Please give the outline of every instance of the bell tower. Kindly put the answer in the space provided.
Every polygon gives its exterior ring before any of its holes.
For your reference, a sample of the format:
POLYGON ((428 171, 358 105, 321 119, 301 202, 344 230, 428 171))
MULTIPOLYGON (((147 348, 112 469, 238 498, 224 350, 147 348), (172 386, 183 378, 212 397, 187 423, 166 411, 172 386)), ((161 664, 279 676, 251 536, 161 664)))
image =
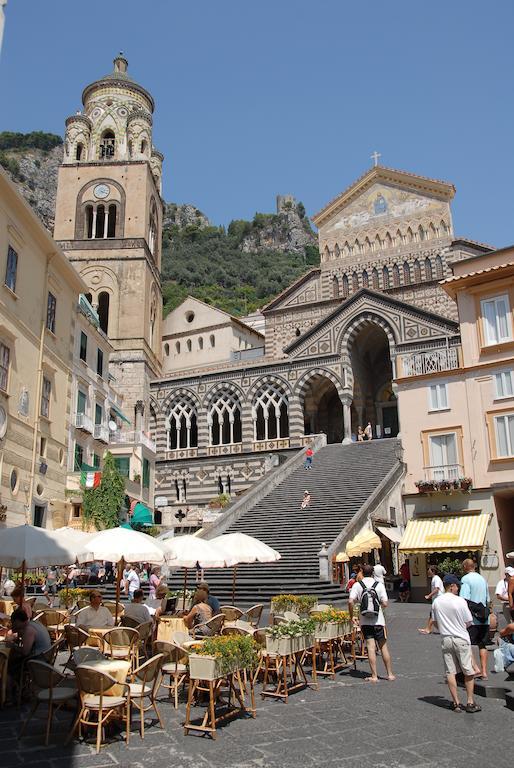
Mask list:
MULTIPOLYGON (((137 400, 148 404, 150 380, 160 375, 162 300, 160 278, 162 218, 161 180, 163 155, 152 145, 153 97, 127 74, 128 62, 121 53, 114 60, 114 71, 87 86, 82 93, 83 109, 67 119, 63 163, 59 169, 54 236, 89 287, 89 299, 98 312, 102 329, 108 336, 115 350, 111 358, 111 372, 116 380, 116 387, 124 396, 124 406, 134 419, 137 400)), ((150 409, 145 408, 145 419, 150 409)))

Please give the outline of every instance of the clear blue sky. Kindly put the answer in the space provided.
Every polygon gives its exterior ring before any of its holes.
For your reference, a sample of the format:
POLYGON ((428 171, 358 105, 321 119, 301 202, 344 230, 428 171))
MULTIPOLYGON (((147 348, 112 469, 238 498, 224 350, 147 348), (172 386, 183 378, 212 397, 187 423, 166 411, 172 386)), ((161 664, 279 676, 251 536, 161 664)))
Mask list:
POLYGON ((1 129, 20 131, 43 130, 63 134, 65 116, 77 111, 83 86, 111 70, 113 56, 122 49, 129 60, 129 74, 153 93, 156 101, 154 143, 165 154, 164 199, 196 204, 216 223, 227 223, 233 218, 251 218, 255 211, 273 211, 276 193, 292 193, 303 202, 311 215, 371 166, 370 153, 378 148, 386 165, 453 182, 458 189, 453 208, 456 233, 500 246, 514 243, 513 198, 514 89, 513 0, 432 0, 425 2, 410 0, 212 0, 125 0, 121 2, 57 0, 9 0, 0 72, 2 103, 1 129))

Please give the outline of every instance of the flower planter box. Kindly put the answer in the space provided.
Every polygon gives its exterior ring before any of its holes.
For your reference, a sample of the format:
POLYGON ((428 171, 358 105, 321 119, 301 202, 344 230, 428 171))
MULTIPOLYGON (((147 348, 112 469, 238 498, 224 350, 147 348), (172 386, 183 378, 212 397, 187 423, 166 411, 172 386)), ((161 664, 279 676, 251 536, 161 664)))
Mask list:
POLYGON ((189 672, 192 679, 213 681, 223 677, 227 674, 238 671, 237 664, 227 672, 222 672, 221 660, 213 656, 207 656, 196 654, 189 654, 189 672))
POLYGON ((273 653, 276 653, 282 656, 293 654, 293 640, 296 638, 288 637, 271 638, 268 634, 266 637, 266 650, 273 653))
POLYGON ((351 622, 349 621, 344 621, 339 623, 338 624, 338 637, 342 637, 351 633, 351 622))
POLYGON ((326 622, 328 623, 319 624, 316 630, 315 634, 316 640, 320 641, 324 641, 334 639, 338 637, 341 632, 341 624, 334 622, 326 622))
POLYGON ((178 611, 190 611, 192 607, 192 599, 187 597, 184 601, 184 598, 177 598, 176 606, 175 610, 178 611))

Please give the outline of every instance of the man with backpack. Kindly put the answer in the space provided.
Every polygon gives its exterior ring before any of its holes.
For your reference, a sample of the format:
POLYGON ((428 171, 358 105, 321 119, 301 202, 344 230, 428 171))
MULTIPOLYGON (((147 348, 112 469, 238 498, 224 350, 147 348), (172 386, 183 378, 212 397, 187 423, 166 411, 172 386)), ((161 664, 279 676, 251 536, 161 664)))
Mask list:
POLYGON ((466 600, 473 619, 473 624, 468 629, 471 645, 479 647, 480 668, 477 664, 472 654, 472 659, 476 677, 488 680, 488 671, 487 667, 488 657, 487 644, 489 640, 489 592, 488 585, 483 576, 476 572, 476 564, 471 558, 463 560, 462 567, 465 575, 461 579, 460 596, 466 600))
POLYGON ((359 628, 359 621, 353 616, 353 608, 356 603, 360 606, 360 628, 366 643, 371 674, 365 681, 374 683, 378 682, 376 651, 377 644, 380 649, 387 675, 387 680, 391 681, 395 679, 392 669, 391 659, 387 644, 385 630, 385 622, 383 608, 387 607, 388 600, 385 586, 373 577, 373 566, 366 564, 363 568, 363 578, 353 584, 349 597, 349 610, 350 616, 355 626, 359 628))

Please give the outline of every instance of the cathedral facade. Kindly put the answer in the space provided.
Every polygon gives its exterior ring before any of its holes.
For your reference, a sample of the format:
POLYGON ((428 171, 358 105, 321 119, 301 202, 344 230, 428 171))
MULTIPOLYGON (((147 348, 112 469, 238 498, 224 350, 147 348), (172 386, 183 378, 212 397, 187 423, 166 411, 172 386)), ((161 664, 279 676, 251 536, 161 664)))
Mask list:
POLYGON ((459 333, 456 305, 438 283, 451 274, 450 263, 491 250, 486 246, 454 238, 451 203, 455 190, 452 184, 376 165, 312 218, 319 230, 320 267, 309 271, 264 308, 265 338, 212 363, 194 347, 199 337, 216 344, 214 309, 211 326, 203 311, 198 322, 189 299, 173 312, 178 318, 182 312, 190 318, 176 335, 170 327, 163 343, 163 376, 151 383, 153 428, 157 445, 156 479, 164 524, 171 525, 178 505, 206 505, 218 493, 241 493, 270 468, 270 454, 286 454, 305 445, 316 434, 325 433, 328 442, 351 442, 360 427, 371 422, 375 437, 386 438, 401 434, 402 425, 397 406, 395 379, 426 373, 459 368, 459 333), (175 347, 191 352, 182 356, 183 365, 166 366, 166 357, 175 347))

